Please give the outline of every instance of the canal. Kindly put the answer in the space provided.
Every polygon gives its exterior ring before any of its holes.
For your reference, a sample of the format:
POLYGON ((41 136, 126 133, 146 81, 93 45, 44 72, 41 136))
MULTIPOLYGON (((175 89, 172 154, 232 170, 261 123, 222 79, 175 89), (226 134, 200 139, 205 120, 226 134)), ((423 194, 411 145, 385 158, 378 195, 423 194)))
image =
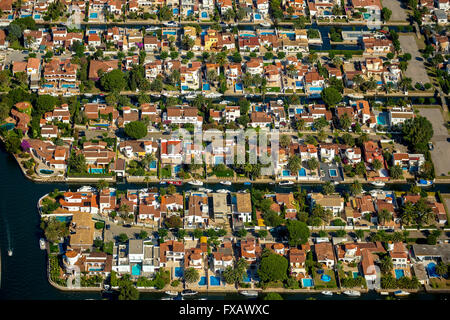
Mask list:
MULTIPOLYGON (((78 185, 56 184, 47 184, 33 183, 23 176, 14 158, 5 152, 3 145, 0 145, 0 233, 1 267, 0 300, 63 300, 102 299, 101 294, 94 292, 65 292, 57 290, 48 283, 46 272, 46 253, 39 248, 39 239, 42 235, 39 225, 40 220, 37 211, 36 205, 39 198, 44 194, 58 188, 59 190, 76 189, 78 185), (13 248, 13 256, 7 255, 8 248, 13 248)), ((284 299, 291 299, 304 300, 313 296, 318 299, 324 300, 337 299, 357 299, 339 295, 328 297, 318 294, 313 295, 307 294, 286 294, 284 299)), ((248 299, 236 294, 209 294, 196 296, 195 298, 205 297, 212 300, 235 299, 248 299)), ((410 295, 407 299, 443 299, 444 296, 421 293, 410 295)), ((373 292, 368 294, 363 294, 359 299, 365 300, 382 299, 382 297, 373 292)), ((140 299, 158 299, 164 294, 142 293, 140 299)), ((117 189, 142 188, 144 185, 124 184, 117 184, 117 189)), ((433 190, 439 190, 443 192, 450 192, 450 185, 436 185, 433 190)), ((278 191, 290 189, 271 185, 264 185, 260 187, 278 191)), ((394 190, 407 190, 410 186, 404 185, 395 185, 394 190)), ((204 186, 216 190, 225 186, 216 184, 204 186)), ((320 190, 320 186, 301 186, 309 190, 320 190)), ((233 190, 244 189, 242 185, 232 186, 233 190)), ((337 190, 344 190, 346 186, 337 186, 337 190)), ((187 185, 180 188, 188 188, 187 185)))

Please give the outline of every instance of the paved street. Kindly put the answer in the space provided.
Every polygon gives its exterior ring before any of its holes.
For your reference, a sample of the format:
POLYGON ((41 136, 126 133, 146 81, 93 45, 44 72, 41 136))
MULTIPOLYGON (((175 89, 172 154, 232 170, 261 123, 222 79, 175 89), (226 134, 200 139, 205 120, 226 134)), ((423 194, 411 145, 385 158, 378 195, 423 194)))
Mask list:
POLYGON ((432 160, 435 166, 436 176, 447 175, 450 170, 450 161, 448 161, 448 156, 450 153, 450 147, 449 138, 448 132, 444 124, 444 120, 440 108, 420 108, 420 114, 428 119, 432 124, 434 132, 432 139, 434 146, 434 150, 431 151, 432 160))
POLYGON ((412 59, 408 63, 408 67, 406 71, 406 76, 412 79, 412 85, 414 86, 416 82, 426 83, 430 82, 423 62, 423 58, 420 56, 419 49, 416 42, 416 37, 412 35, 400 35, 399 40, 401 44, 401 47, 404 53, 411 53, 412 59))

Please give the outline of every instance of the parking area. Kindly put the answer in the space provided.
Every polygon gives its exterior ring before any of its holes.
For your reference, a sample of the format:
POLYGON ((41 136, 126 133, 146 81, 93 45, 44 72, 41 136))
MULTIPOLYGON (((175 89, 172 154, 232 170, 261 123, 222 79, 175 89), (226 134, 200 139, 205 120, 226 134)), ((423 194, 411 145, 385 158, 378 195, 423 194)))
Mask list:
POLYGON ((412 78, 412 82, 413 86, 416 82, 426 83, 430 82, 423 62, 423 58, 420 55, 419 49, 417 44, 415 35, 400 35, 399 39, 403 53, 410 53, 412 58, 408 63, 408 67, 406 71, 406 77, 412 78))
POLYGON ((444 120, 442 116, 440 108, 423 108, 419 110, 420 115, 426 117, 432 124, 434 132, 432 139, 433 145, 434 143, 434 148, 431 152, 432 160, 435 166, 436 176, 448 175, 448 172, 450 172, 450 161, 448 161, 448 155, 450 152, 450 145, 448 132, 444 124, 444 120))
POLYGON ((391 10, 392 11, 392 15, 389 21, 392 22, 402 21, 406 21, 407 19, 407 15, 405 9, 405 5, 399 0, 382 0, 382 6, 387 8, 391 10))

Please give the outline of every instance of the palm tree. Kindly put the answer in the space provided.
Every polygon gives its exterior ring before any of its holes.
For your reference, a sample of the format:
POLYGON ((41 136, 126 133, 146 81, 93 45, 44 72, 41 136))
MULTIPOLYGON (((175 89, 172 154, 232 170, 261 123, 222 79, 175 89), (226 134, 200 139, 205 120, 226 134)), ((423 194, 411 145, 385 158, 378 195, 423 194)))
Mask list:
POLYGON ((392 260, 390 256, 385 256, 380 262, 380 267, 381 271, 385 274, 387 274, 391 272, 393 268, 393 265, 392 260))
POLYGON ((147 188, 148 190, 148 184, 150 180, 150 177, 149 176, 145 176, 144 178, 144 182, 146 182, 147 188))
POLYGON ((379 212, 378 213, 378 220, 381 224, 385 222, 388 222, 392 220, 392 216, 391 211, 390 213, 387 209, 383 209, 379 212))

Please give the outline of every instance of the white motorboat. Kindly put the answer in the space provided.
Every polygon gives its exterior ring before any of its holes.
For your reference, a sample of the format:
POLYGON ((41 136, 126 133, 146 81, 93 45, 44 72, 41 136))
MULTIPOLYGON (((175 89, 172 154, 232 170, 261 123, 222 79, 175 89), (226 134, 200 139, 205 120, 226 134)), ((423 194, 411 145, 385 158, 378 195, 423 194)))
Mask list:
POLYGON ((195 295, 199 292, 190 289, 186 289, 182 291, 181 294, 182 296, 186 296, 195 295))
POLYGON ((252 297, 256 297, 258 296, 258 292, 256 291, 249 291, 245 290, 247 291, 240 291, 240 294, 246 296, 252 297))
POLYGON ((338 181, 334 181, 333 184, 335 185, 339 185, 339 182, 338 181))
POLYGON ((210 94, 206 94, 205 97, 208 98, 218 98, 224 95, 220 93, 208 93, 210 94))
POLYGON ((374 182, 370 182, 370 184, 376 187, 384 187, 385 185, 385 183, 381 181, 372 181, 374 182))
POLYGON ((45 250, 46 249, 46 245, 45 240, 44 238, 40 238, 39 242, 40 248, 41 250, 45 250))
POLYGON ((283 181, 279 182, 280 187, 281 186, 285 186, 292 185, 295 183, 292 181, 283 181))
POLYGON ((227 100, 221 100, 223 101, 219 102, 219 104, 224 104, 225 105, 233 103, 227 100))
POLYGON ((224 189, 220 189, 216 191, 219 193, 228 193, 231 191, 224 189))
POLYGON ((380 292, 381 295, 389 295, 389 292, 380 292))
POLYGON ((192 180, 194 181, 189 181, 188 183, 195 186, 202 186, 203 184, 203 182, 198 180, 192 180))
POLYGON ((268 22, 262 22, 261 21, 260 26, 265 27, 269 27, 272 25, 268 22))
POLYGON ((431 180, 418 179, 420 180, 416 181, 416 185, 420 187, 428 187, 432 186, 434 182, 431 180))
POLYGON ((202 192, 209 193, 213 192, 213 190, 212 189, 202 188, 197 189, 202 192))
POLYGON ((187 95, 186 94, 185 99, 190 100, 192 100, 196 98, 197 96, 197 94, 195 93, 191 93, 187 95))
POLYGON ((347 290, 343 292, 345 295, 357 297, 357 296, 361 296, 361 293, 359 291, 351 290, 347 290))
POLYGON ((13 254, 13 253, 12 249, 9 249, 8 252, 8 256, 12 256, 13 254))
POLYGON ((178 292, 176 291, 165 291, 165 294, 172 296, 178 296, 178 292))
POLYGON ((394 294, 396 296, 406 296, 410 295, 410 293, 402 290, 397 290, 399 291, 395 291, 394 294))
POLYGON ((329 291, 323 291, 321 292, 323 295, 332 296, 333 294, 333 292, 329 291))
POLYGON ((227 186, 232 185, 232 182, 230 181, 220 181, 220 184, 225 185, 229 185, 227 186))
POLYGON ((174 300, 174 298, 172 297, 162 297, 161 300, 174 300))
POLYGON ((89 186, 84 186, 80 187, 78 190, 77 188, 77 192, 95 192, 97 189, 93 187, 89 186))

